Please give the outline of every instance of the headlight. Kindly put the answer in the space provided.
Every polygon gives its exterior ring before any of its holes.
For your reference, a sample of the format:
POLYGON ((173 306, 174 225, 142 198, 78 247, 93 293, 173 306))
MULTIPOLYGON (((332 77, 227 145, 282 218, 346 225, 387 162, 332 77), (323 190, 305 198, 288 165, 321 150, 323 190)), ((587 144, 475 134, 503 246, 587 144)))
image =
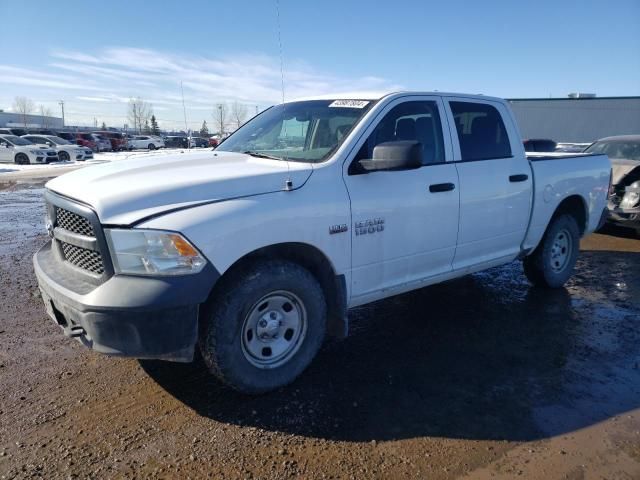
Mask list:
POLYGON ((106 236, 116 273, 147 275, 181 275, 198 273, 204 268, 206 261, 194 247, 180 234, 156 230, 143 230, 133 229, 129 230, 111 229, 105 229, 106 236))
POLYGON ((30 153, 36 155, 41 154, 39 155, 43 155, 44 154, 42 150, 30 150, 30 153))
POLYGON ((633 183, 627 187, 626 186, 626 191, 620 204, 620 208, 633 208, 640 203, 640 181, 633 183))

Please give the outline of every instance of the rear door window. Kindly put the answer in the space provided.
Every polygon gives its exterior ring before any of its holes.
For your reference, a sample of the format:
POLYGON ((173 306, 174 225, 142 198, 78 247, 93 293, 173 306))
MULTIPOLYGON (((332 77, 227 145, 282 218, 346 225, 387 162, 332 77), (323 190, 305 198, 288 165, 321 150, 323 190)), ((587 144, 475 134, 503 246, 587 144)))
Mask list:
POLYGON ((504 123, 500 114, 496 108, 490 105, 482 103, 464 102, 451 101, 449 102, 455 122, 461 153, 461 160, 466 161, 511 157, 512 153, 504 123))

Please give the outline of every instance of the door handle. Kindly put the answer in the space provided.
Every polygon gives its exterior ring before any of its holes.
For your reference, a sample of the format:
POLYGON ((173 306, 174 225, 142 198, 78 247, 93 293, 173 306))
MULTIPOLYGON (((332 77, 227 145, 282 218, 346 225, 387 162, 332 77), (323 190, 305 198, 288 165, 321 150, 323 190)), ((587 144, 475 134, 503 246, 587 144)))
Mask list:
POLYGON ((432 193, 444 192, 451 191, 455 189, 455 185, 452 183, 442 183, 438 184, 433 184, 429 186, 429 191, 432 193))
POLYGON ((528 179, 528 175, 526 174, 515 174, 517 175, 513 175, 509 176, 509 181, 513 183, 518 182, 523 182, 527 180, 528 179))

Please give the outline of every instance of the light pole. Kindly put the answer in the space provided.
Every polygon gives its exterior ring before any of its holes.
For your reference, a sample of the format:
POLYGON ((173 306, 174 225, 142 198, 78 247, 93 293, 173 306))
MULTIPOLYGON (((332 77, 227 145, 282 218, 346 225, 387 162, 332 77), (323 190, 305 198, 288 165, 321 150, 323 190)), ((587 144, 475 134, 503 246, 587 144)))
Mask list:
POLYGON ((224 120, 222 111, 223 107, 223 105, 219 103, 217 107, 219 111, 219 117, 220 133, 220 137, 223 138, 224 134, 224 120))
POLYGON ((64 104, 64 101, 60 99, 59 104, 61 106, 62 114, 62 126, 64 129, 65 123, 64 104))

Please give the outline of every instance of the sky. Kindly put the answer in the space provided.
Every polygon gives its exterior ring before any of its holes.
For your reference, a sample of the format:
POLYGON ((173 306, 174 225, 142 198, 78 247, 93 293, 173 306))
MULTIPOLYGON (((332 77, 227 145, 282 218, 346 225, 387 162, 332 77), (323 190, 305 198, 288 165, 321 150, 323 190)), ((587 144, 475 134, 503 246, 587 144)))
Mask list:
POLYGON ((210 0, 171 1, 114 0, 94 6, 87 1, 0 0, 2 59, 0 63, 0 109, 11 111, 15 96, 25 96, 59 116, 59 100, 64 100, 66 124, 122 126, 127 122, 128 99, 139 96, 150 103, 162 129, 184 128, 183 90, 188 128, 199 128, 204 119, 211 125, 216 104, 238 102, 250 113, 282 101, 282 68, 285 100, 334 93, 410 90, 479 93, 507 98, 564 97, 571 92, 586 92, 604 96, 640 96, 640 0, 437 1, 399 0, 392 2, 355 1, 253 0, 226 2, 210 0), (281 43, 278 38, 278 12, 281 43))

